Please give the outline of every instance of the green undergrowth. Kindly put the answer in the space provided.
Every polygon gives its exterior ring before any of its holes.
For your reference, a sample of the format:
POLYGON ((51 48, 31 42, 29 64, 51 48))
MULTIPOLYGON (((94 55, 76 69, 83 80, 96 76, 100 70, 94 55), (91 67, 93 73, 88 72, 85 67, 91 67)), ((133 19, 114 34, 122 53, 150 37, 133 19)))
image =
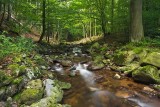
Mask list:
POLYGON ((0 59, 3 59, 1 58, 8 56, 6 55, 10 55, 16 53, 24 53, 31 52, 34 48, 35 46, 32 40, 32 39, 21 37, 15 37, 17 38, 9 37, 5 37, 4 35, 0 35, 0 59))
POLYGON ((155 48, 159 48, 160 46, 160 39, 158 38, 153 39, 149 38, 146 38, 141 41, 139 42, 132 42, 124 46, 123 48, 130 49, 137 47, 143 47, 146 48, 144 47, 149 48, 150 47, 155 48))
POLYGON ((145 39, 139 42, 131 42, 123 46, 116 51, 120 51, 131 50, 137 54, 141 53, 144 49, 149 52, 150 51, 160 51, 160 39, 156 38, 158 39, 145 38, 145 39))

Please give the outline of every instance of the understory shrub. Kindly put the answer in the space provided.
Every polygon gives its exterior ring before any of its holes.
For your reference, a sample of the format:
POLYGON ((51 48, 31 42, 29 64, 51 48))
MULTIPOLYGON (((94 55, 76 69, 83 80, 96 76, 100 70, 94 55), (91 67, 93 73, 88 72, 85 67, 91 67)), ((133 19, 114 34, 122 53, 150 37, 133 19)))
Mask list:
POLYGON ((21 37, 17 37, 15 38, 11 37, 7 37, 3 35, 0 35, 0 59, 1 59, 6 56, 11 54, 18 53, 26 53, 32 51, 35 45, 34 44, 32 40, 32 39, 21 37))

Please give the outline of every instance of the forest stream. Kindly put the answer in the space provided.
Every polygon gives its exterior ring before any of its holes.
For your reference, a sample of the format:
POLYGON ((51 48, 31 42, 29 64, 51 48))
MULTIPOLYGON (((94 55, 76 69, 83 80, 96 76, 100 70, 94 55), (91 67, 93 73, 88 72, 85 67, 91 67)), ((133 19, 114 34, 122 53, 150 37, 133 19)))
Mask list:
POLYGON ((79 62, 76 60, 72 68, 61 68, 62 66, 56 68, 57 70, 57 76, 58 80, 66 82, 71 83, 72 87, 68 90, 65 90, 63 99, 61 103, 70 105, 73 107, 159 107, 160 101, 156 96, 156 92, 153 91, 146 85, 134 82, 132 79, 123 75, 118 72, 113 71, 108 67, 106 67, 102 69, 94 71, 91 71, 87 70, 88 62, 82 60, 84 59, 80 57, 82 56, 75 56, 75 58, 73 58, 73 62, 77 57, 79 60, 79 62), (74 75, 75 76, 68 75, 68 70, 72 70, 71 71, 74 75), (121 76, 121 78, 116 78, 115 74, 121 76))

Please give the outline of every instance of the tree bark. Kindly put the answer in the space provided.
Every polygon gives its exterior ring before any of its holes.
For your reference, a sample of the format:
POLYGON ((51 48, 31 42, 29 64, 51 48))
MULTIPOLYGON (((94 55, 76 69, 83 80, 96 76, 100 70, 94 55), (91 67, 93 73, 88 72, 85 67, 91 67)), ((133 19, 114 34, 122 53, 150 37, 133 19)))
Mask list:
POLYGON ((106 17, 104 13, 101 13, 101 22, 102 20, 101 24, 102 30, 104 37, 107 36, 106 29, 106 17))
POLYGON ((112 0, 111 3, 111 33, 113 33, 113 24, 114 12, 114 0, 112 0))
POLYGON ((9 0, 8 5, 8 12, 7 21, 9 21, 11 17, 11 5, 10 0, 9 0))
POLYGON ((95 34, 93 35, 97 36, 97 26, 96 28, 97 24, 96 18, 95 20, 95 34))
POLYGON ((3 12, 0 22, 0 28, 2 25, 4 20, 5 14, 5 9, 6 5, 4 3, 3 5, 3 12))
POLYGON ((2 11, 2 2, 0 0, 0 15, 2 11))
POLYGON ((42 13, 42 33, 38 42, 42 42, 43 38, 45 34, 46 26, 46 12, 45 7, 46 9, 46 0, 43 0, 42 13))
POLYGON ((138 42, 142 40, 144 36, 143 26, 142 21, 142 0, 131 0, 130 3, 130 14, 131 22, 130 37, 130 41, 133 42, 138 42))

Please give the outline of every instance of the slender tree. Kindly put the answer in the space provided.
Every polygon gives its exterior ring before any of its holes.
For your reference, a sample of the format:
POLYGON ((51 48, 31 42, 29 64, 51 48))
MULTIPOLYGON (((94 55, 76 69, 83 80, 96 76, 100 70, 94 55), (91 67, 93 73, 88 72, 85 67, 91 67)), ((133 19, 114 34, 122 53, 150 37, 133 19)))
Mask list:
POLYGON ((130 18, 131 22, 130 37, 131 42, 139 42, 144 36, 143 26, 142 21, 142 0, 131 0, 130 3, 130 16, 131 20, 130 18))
POLYGON ((8 12, 7 21, 9 21, 11 17, 11 2, 12 1, 8 0, 8 12))
POLYGON ((43 0, 42 13, 42 32, 38 42, 42 42, 42 40, 45 34, 46 26, 46 0, 43 0))
POLYGON ((111 0, 111 31, 113 34, 113 24, 114 12, 114 0, 111 0))
POLYGON ((95 0, 95 5, 98 11, 100 20, 101 22, 101 26, 104 37, 105 36, 107 35, 106 27, 107 23, 107 19, 106 10, 107 4, 107 0, 95 0))
POLYGON ((5 16, 5 11, 6 11, 5 7, 6 9, 6 5, 7 4, 3 3, 3 11, 2 16, 0 22, 0 28, 2 26, 5 16))

